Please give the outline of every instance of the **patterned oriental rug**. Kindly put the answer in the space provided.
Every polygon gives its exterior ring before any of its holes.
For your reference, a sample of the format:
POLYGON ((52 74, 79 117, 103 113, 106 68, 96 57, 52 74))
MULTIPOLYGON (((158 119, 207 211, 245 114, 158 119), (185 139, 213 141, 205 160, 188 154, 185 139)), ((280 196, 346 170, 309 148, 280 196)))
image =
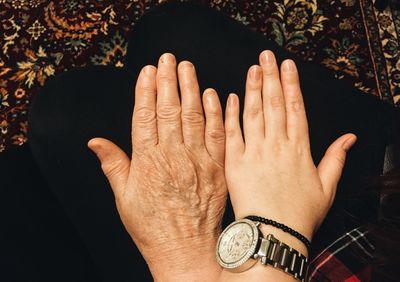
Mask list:
MULTIPOLYGON (((73 68, 91 65, 108 65, 124 67, 128 35, 138 20, 147 10, 165 1, 145 0, 120 0, 114 1, 64 0, 58 1, 36 0, 0 0, 0 152, 27 143, 27 113, 31 99, 50 77, 73 68)), ((198 1, 228 15, 254 30, 270 38, 285 48, 306 60, 318 63, 334 72, 337 79, 349 79, 354 86, 369 95, 373 95, 395 106, 400 107, 400 64, 399 53, 400 9, 394 9, 396 4, 393 0, 382 10, 373 0, 256 0, 252 1, 232 0, 198 1)))

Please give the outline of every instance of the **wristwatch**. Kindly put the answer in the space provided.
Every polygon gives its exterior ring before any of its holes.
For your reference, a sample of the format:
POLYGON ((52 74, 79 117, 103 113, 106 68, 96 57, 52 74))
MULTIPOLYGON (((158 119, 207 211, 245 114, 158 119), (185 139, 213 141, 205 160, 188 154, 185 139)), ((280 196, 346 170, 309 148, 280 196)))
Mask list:
POLYGON ((262 264, 271 266, 291 275, 298 280, 304 282, 308 267, 308 261, 306 257, 299 252, 275 238, 271 233, 264 238, 259 228, 259 224, 247 219, 240 219, 227 226, 220 236, 217 243, 216 257, 219 264, 223 267, 234 272, 241 272, 250 268, 256 264, 259 258, 262 264))

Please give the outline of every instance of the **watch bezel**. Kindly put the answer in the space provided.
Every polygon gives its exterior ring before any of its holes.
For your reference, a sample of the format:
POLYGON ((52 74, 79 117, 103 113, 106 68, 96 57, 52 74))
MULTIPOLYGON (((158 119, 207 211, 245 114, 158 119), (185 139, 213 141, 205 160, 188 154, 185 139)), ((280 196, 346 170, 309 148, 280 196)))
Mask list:
POLYGON ((260 234, 261 234, 257 226, 253 221, 246 219, 241 219, 235 221, 226 227, 224 231, 221 234, 218 240, 217 244, 216 253, 216 257, 219 264, 223 267, 231 271, 236 272, 241 272, 246 270, 253 266, 258 260, 253 259, 255 254, 256 254, 257 246, 259 246, 260 234), (250 247, 247 251, 245 256, 244 256, 239 260, 233 263, 228 263, 223 260, 220 256, 220 243, 222 239, 229 231, 233 227, 239 224, 244 224, 249 225, 252 229, 254 235, 250 247))

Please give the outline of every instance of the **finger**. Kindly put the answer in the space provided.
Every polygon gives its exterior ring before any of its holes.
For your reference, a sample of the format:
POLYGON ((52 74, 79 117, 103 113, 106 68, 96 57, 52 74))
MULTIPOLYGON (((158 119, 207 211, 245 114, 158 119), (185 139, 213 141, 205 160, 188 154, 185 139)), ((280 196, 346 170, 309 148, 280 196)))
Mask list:
POLYGON ((142 69, 139 75, 136 85, 135 92, 135 103, 132 122, 132 144, 134 150, 139 151, 148 146, 156 145, 158 141, 157 130, 156 107, 156 97, 157 93, 156 84, 156 75, 157 69, 153 66, 147 66, 142 69))
POLYGON ((130 166, 130 160, 126 154, 116 145, 110 141, 106 139, 100 138, 95 138, 88 141, 88 146, 97 156, 100 161, 103 172, 107 178, 114 193, 115 197, 122 195, 124 188, 128 178, 130 166))
POLYGON ((284 98, 279 76, 279 71, 274 54, 269 50, 260 53, 260 62, 263 72, 263 89, 262 93, 264 118, 265 124, 265 134, 266 138, 287 138, 286 129, 286 118, 284 98))
POLYGON ((213 159, 222 166, 224 165, 225 147, 225 131, 222 114, 222 110, 218 95, 214 89, 208 89, 204 92, 203 99, 204 109, 206 118, 205 137, 205 141, 206 147, 212 159, 213 159))
POLYGON ((193 146, 199 146, 204 145, 204 118, 200 95, 200 91, 195 70, 193 64, 187 61, 182 61, 178 67, 178 73, 182 104, 182 111, 181 115, 183 139, 186 145, 193 146))
POLYGON ((262 70, 260 66, 255 65, 250 68, 248 72, 246 84, 246 91, 244 108, 243 115, 243 120, 244 136, 246 144, 251 146, 246 146, 246 148, 253 147, 251 144, 258 142, 264 139, 264 131, 265 129, 262 102, 262 70))
POLYGON ((339 181, 345 164, 346 154, 347 152, 356 141, 357 137, 353 134, 345 134, 336 140, 330 145, 321 161, 320 162, 317 168, 323 187, 324 191, 328 194, 334 196, 336 192, 336 188, 339 181))
POLYGON ((156 81, 157 87, 157 118, 158 140, 160 144, 165 143, 169 144, 178 143, 182 143, 183 141, 181 125, 181 111, 176 72, 176 58, 171 54, 167 53, 162 55, 159 61, 156 81))
POLYGON ((285 60, 281 66, 281 79, 284 96, 285 101, 286 105, 287 134, 289 139, 296 142, 301 142, 309 147, 309 139, 308 124, 305 110, 304 103, 301 91, 299 77, 298 72, 294 61, 290 60, 285 60))
POLYGON ((230 162, 233 158, 239 154, 242 154, 244 150, 244 143, 240 126, 239 117, 240 108, 239 107, 239 100, 238 96, 234 94, 230 94, 228 98, 226 109, 225 120, 226 147, 225 155, 226 157, 226 163, 230 162))

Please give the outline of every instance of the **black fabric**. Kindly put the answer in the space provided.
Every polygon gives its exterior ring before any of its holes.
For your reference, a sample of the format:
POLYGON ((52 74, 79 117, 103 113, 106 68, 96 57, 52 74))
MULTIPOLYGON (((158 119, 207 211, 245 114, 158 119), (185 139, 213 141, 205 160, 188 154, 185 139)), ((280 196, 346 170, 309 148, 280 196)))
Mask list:
POLYGON ((24 145, 17 149, 12 149, 0 154, 0 170, 1 174, 0 197, 0 220, 1 224, 0 233, 0 282, 32 282, 53 281, 68 282, 73 281, 80 282, 101 281, 98 275, 88 251, 58 202, 51 192, 35 163, 28 145, 24 145))
POLYGON ((123 226, 120 220, 115 206, 111 188, 101 170, 96 157, 87 147, 87 142, 90 138, 98 136, 109 138, 130 154, 130 129, 133 100, 133 94, 134 78, 128 75, 124 70, 99 67, 88 68, 63 74, 47 83, 33 104, 29 120, 30 126, 30 143, 39 165, 57 197, 74 224, 98 268, 100 276, 105 281, 146 281, 150 279, 145 263, 123 226))
MULTIPOLYGON (((232 91, 244 96, 245 75, 249 66, 256 63, 260 52, 265 49, 274 50, 280 63, 284 58, 292 58, 297 62, 301 77, 302 87, 309 121, 311 144, 314 161, 319 162, 329 144, 343 133, 353 132, 360 138, 348 155, 348 159, 334 208, 314 239, 312 254, 332 240, 344 227, 345 219, 340 217, 340 211, 345 208, 373 217, 376 204, 375 199, 349 205, 348 196, 362 188, 361 179, 368 175, 379 174, 382 170, 384 149, 387 142, 390 121, 394 119, 394 109, 378 100, 354 89, 344 81, 335 80, 328 71, 318 66, 300 61, 261 35, 254 33, 235 21, 207 8, 183 4, 170 4, 157 7, 142 18, 133 31, 129 45, 127 70, 95 67, 68 72, 48 81, 33 103, 29 117, 29 135, 30 145, 42 172, 90 254, 103 281, 145 281, 151 279, 147 267, 122 225, 115 208, 112 192, 93 153, 85 145, 90 138, 98 136, 109 138, 130 154, 130 125, 133 106, 133 90, 136 77, 141 67, 147 64, 155 64, 162 53, 167 51, 176 54, 178 60, 189 59, 196 65, 201 88, 214 87, 218 91, 224 106, 227 95, 232 91)), ((228 206, 224 224, 233 220, 232 208, 228 206)))

